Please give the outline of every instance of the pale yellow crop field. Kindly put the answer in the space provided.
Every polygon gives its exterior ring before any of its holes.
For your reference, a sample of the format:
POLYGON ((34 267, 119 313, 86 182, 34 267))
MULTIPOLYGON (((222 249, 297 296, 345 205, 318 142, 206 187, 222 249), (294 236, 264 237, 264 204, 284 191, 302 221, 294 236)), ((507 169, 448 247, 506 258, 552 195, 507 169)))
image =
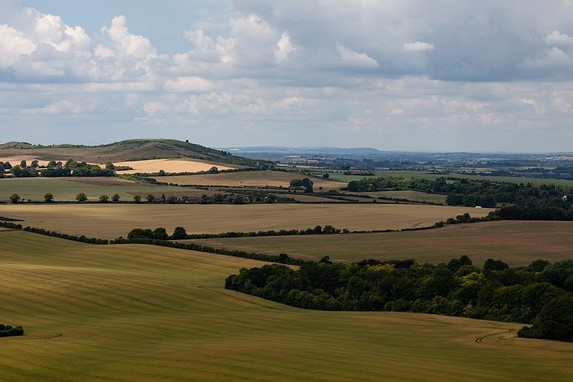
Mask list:
POLYGON ((34 156, 26 155, 20 155, 18 156, 0 157, 0 162, 4 162, 4 163, 8 162, 13 166, 20 165, 21 161, 26 161, 28 166, 35 160, 37 160, 39 166, 46 166, 50 162, 48 161, 39 159, 34 156))
POLYGON ((157 173, 162 170, 168 173, 193 172, 207 171, 214 166, 221 170, 228 170, 236 168, 222 165, 215 163, 204 162, 188 160, 172 159, 155 159, 151 160, 129 161, 113 163, 116 166, 128 166, 134 169, 133 170, 117 171, 118 174, 150 173, 157 173))
POLYGON ((82 234, 89 237, 108 238, 125 237, 132 228, 150 228, 163 227, 170 231, 179 225, 193 233, 217 233, 233 231, 248 231, 294 229, 302 229, 329 224, 340 229, 346 228, 350 230, 376 230, 414 228, 432 225, 436 222, 468 212, 475 217, 486 216, 491 210, 459 207, 416 205, 378 204, 249 204, 245 205, 149 204, 72 204, 60 205, 36 204, 0 205, 0 216, 22 219, 22 224, 72 234, 82 234))
POLYGON ((24 326, 25 336, 0 339, 0 381, 48 381, 53 382, 98 381, 122 382, 139 381, 322 381, 397 381, 412 382, 435 381, 573 381, 573 344, 515 338, 515 331, 522 325, 411 313, 309 311, 294 308, 224 289, 224 279, 241 268, 259 266, 263 263, 242 259, 168 248, 139 245, 95 246, 19 232, 0 232, 0 258, 2 265, 0 288, 1 322, 24 326))

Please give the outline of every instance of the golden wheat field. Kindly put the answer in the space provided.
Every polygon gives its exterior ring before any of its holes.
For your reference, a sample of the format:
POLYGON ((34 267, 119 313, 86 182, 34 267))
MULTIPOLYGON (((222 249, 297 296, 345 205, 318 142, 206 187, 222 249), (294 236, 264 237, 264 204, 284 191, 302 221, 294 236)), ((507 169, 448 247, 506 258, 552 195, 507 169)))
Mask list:
POLYGON ((313 228, 317 225, 331 225, 339 229, 360 230, 402 229, 429 226, 436 222, 468 212, 475 217, 486 216, 491 210, 460 207, 386 204, 248 204, 244 205, 150 204, 66 204, 60 205, 34 204, 0 205, 0 216, 21 219, 21 224, 72 234, 84 235, 89 237, 108 238, 125 237, 132 228, 150 228, 163 227, 170 231, 179 225, 193 233, 217 233, 233 231, 242 232, 248 231, 313 228))
POLYGON ((0 322, 23 325, 25 336, 0 339, 0 381, 206 381, 464 381, 569 381, 573 379, 573 344, 516 338, 515 331, 521 325, 410 313, 328 312, 302 310, 223 289, 224 278, 242 268, 263 264, 255 261, 195 252, 140 245, 95 246, 21 232, 3 231, 0 235, 0 257, 3 269, 0 281, 0 322))

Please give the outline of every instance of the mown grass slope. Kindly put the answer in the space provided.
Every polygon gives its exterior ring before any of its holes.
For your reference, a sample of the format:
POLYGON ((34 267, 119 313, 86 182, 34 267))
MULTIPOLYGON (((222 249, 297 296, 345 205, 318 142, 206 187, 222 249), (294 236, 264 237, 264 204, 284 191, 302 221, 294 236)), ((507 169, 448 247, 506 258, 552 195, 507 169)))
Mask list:
POLYGON ((573 344, 519 339, 511 332, 520 325, 426 315, 389 313, 304 311, 223 289, 224 277, 242 268, 260 264, 253 261, 194 252, 139 245, 93 246, 19 232, 2 231, 0 235, 0 259, 3 269, 0 285, 0 315, 2 321, 24 325, 26 336, 0 339, 0 381, 284 381, 378 381, 382 380, 425 381, 447 380, 456 381, 568 381, 573 379, 573 344))

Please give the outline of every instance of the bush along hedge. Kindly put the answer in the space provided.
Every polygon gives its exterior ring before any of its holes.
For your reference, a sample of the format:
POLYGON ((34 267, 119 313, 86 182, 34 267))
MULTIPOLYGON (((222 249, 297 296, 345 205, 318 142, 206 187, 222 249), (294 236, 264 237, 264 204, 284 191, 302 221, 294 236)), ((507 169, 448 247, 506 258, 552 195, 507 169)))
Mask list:
POLYGON ((20 336, 24 334, 24 329, 20 326, 12 327, 14 326, 2 324, 0 322, 0 337, 20 336))

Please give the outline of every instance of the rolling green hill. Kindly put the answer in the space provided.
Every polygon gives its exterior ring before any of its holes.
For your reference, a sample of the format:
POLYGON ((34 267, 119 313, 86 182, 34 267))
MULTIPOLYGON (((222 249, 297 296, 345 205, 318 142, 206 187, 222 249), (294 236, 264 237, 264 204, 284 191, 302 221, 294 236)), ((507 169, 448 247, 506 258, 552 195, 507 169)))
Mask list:
POLYGON ((72 159, 79 161, 98 162, 98 163, 166 158, 187 158, 219 163, 249 166, 257 166, 259 161, 234 156, 226 152, 187 142, 169 139, 134 139, 96 146, 72 145, 67 144, 46 146, 42 145, 35 145, 24 142, 11 142, 0 144, 0 157, 27 155, 46 160, 57 159, 72 159))
POLYGON ((573 377, 573 344, 515 338, 515 331, 522 325, 424 314, 367 312, 330 312, 302 310, 223 289, 225 277, 243 267, 259 266, 260 262, 197 252, 141 245, 96 246, 14 231, 2 231, 0 235, 0 260, 2 264, 0 283, 0 322, 24 326, 25 336, 0 339, 0 381, 11 381, 358 381, 571 381, 573 377))

